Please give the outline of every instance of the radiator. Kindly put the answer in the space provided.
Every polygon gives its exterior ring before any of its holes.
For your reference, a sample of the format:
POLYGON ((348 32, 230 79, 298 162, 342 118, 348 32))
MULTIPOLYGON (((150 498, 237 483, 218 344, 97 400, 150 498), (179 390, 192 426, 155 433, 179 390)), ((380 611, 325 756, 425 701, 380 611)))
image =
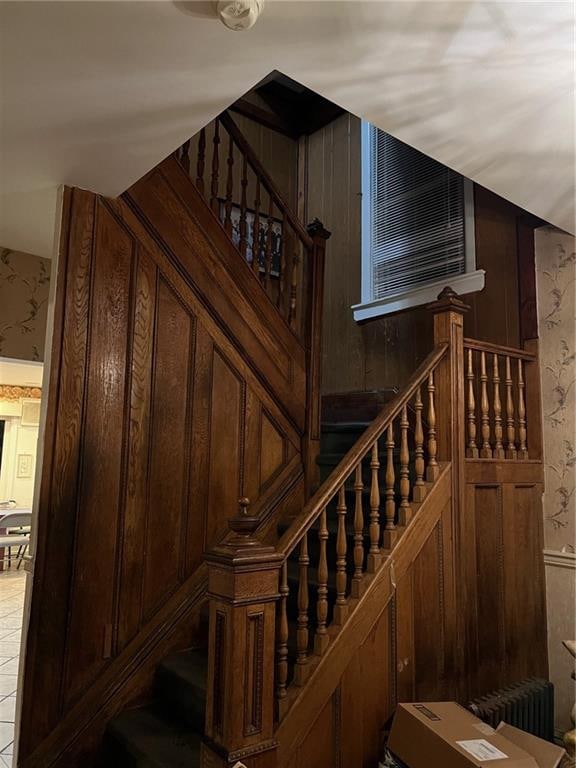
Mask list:
POLYGON ((553 684, 546 680, 535 678, 530 678, 501 689, 479 698, 469 703, 468 709, 480 719, 495 728, 502 721, 546 740, 554 741, 554 689, 553 684))

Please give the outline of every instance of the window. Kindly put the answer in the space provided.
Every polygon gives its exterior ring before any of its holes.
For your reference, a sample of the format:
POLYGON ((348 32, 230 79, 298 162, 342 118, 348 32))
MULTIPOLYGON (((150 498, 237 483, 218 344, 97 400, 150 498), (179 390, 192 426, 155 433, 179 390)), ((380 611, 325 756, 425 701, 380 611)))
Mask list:
POLYGON ((481 290, 484 286, 484 272, 475 268, 473 183, 439 163, 364 121, 362 125, 362 302, 353 308, 355 320, 363 320, 433 301, 445 286, 449 285, 460 294, 481 290))

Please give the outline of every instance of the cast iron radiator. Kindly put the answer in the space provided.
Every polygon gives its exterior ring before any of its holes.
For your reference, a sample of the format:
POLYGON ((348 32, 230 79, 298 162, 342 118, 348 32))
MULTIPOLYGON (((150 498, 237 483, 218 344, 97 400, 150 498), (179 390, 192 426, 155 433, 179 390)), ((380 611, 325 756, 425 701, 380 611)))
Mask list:
POLYGON ((530 678, 491 693, 468 703, 468 709, 480 719, 495 728, 503 721, 511 725, 549 741, 554 741, 554 688, 551 682, 536 678, 530 678))

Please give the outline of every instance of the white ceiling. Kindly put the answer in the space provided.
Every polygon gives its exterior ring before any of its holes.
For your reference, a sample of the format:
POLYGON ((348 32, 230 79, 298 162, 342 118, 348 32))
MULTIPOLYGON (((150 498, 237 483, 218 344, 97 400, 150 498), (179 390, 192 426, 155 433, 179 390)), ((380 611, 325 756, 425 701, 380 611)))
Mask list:
POLYGON ((212 3, 197 2, 0 2, 2 88, 0 245, 49 256, 52 250, 57 184, 81 186, 110 196, 120 193, 274 68, 563 229, 574 230, 574 103, 573 99, 574 3, 555 0, 502 2, 495 0, 332 2, 300 2, 268 0, 258 25, 249 33, 233 33, 212 16, 212 3))

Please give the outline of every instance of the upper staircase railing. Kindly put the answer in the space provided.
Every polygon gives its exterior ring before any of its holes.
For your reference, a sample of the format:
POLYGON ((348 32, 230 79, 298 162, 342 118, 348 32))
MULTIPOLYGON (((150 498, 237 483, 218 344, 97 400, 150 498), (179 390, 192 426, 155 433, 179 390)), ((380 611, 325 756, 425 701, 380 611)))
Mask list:
POLYGON ((288 324, 301 335, 306 321, 302 315, 302 291, 307 281, 303 281, 300 267, 310 268, 315 248, 314 228, 311 233, 303 226, 229 113, 223 112, 208 129, 203 128, 196 137, 186 142, 176 153, 177 158, 196 186, 288 324))
POLYGON ((210 125, 184 144, 174 155, 226 232, 234 246, 284 320, 299 340, 306 353, 306 421, 303 445, 303 461, 307 496, 312 492, 317 480, 316 460, 320 441, 320 389, 324 271, 326 243, 330 235, 317 218, 305 228, 228 112, 224 112, 210 125))
POLYGON ((537 355, 535 351, 501 346, 464 338, 464 352, 466 360, 466 408, 467 430, 466 457, 471 459, 524 460, 541 458, 539 406, 534 397, 539 398, 537 355), (528 426, 528 413, 531 421, 528 426))

